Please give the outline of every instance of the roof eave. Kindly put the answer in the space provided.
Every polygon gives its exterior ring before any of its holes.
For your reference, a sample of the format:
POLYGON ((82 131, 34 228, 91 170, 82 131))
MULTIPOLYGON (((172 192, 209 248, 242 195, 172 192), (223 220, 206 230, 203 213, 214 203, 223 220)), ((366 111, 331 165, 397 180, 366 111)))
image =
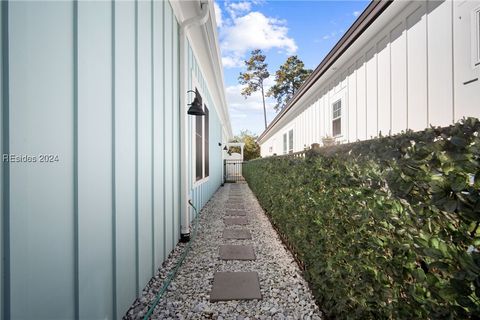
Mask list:
POLYGON ((394 0, 373 0, 362 13, 342 37, 302 85, 286 106, 272 121, 264 132, 257 139, 258 143, 262 143, 262 139, 273 129, 278 122, 288 111, 294 107, 296 103, 314 84, 318 80, 322 77, 325 73, 338 59, 368 28, 384 11, 394 0))

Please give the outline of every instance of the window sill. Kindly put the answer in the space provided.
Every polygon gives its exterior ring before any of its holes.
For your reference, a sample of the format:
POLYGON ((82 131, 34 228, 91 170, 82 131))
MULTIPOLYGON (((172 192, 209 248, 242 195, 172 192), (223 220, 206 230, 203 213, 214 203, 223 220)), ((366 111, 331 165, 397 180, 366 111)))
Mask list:
POLYGON ((209 181, 209 176, 206 177, 201 179, 194 182, 193 184, 193 188, 196 188, 205 183, 209 181))

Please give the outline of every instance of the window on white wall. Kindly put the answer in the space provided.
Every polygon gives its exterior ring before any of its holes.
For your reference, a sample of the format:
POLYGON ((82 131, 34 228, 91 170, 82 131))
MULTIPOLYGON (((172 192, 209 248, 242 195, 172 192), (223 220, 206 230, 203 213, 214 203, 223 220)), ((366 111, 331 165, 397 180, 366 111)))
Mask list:
POLYGON ((338 100, 333 104, 332 109, 332 135, 333 137, 340 136, 342 133, 341 123, 342 111, 342 107, 341 100, 338 100))
POLYGON ((479 7, 474 10, 473 21, 472 26, 473 24, 473 30, 472 34, 474 35, 473 44, 473 55, 474 65, 476 66, 480 66, 480 7, 479 7))
POLYGON ((286 132, 283 136, 283 153, 286 154, 287 154, 287 134, 286 132))
POLYGON ((291 129, 288 134, 289 145, 288 152, 291 153, 293 152, 293 129, 291 129))

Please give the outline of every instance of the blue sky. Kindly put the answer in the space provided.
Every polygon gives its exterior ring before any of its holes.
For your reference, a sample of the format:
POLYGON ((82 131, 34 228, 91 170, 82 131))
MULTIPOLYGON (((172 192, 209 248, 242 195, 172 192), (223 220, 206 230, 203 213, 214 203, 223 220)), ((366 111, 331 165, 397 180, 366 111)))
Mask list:
MULTIPOLYGON (((266 1, 262 0, 246 1, 216 0, 215 7, 224 71, 227 99, 229 106, 234 135, 245 129, 259 135, 264 129, 263 110, 260 94, 255 94, 246 99, 239 94, 243 86, 238 84, 238 75, 244 68, 243 60, 247 59, 251 50, 258 48, 262 49, 266 55, 271 78, 267 80, 267 86, 272 84, 275 71, 290 55, 296 54, 305 64, 307 68, 315 68, 370 2, 365 0, 349 1, 266 1)), ((268 124, 277 114, 273 109, 274 101, 270 98, 267 102, 267 120, 268 124)))

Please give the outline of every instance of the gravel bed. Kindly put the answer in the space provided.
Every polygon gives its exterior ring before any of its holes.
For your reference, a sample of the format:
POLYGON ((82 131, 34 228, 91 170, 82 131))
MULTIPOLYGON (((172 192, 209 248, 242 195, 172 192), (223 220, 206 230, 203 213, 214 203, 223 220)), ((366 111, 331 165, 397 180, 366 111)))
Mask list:
MULTIPOLYGON (((233 319, 237 320, 260 319, 321 319, 321 313, 315 303, 309 288, 291 254, 285 248, 247 184, 227 184, 221 188, 217 192, 202 210, 196 238, 189 253, 174 279, 155 309, 151 319, 233 319), (211 303, 209 297, 213 282, 214 273, 220 271, 253 271, 258 272, 263 300, 217 302, 211 303), (230 192, 230 190, 240 190, 243 196, 249 222, 248 226, 232 226, 227 228, 248 228, 252 235, 252 240, 226 240, 221 237, 225 227, 223 221, 230 192), (256 261, 223 261, 218 259, 218 247, 222 244, 250 244, 255 248, 256 261)), ((155 299, 162 282, 185 249, 185 244, 179 244, 144 290, 141 298, 137 299, 123 319, 142 319, 155 299)))

